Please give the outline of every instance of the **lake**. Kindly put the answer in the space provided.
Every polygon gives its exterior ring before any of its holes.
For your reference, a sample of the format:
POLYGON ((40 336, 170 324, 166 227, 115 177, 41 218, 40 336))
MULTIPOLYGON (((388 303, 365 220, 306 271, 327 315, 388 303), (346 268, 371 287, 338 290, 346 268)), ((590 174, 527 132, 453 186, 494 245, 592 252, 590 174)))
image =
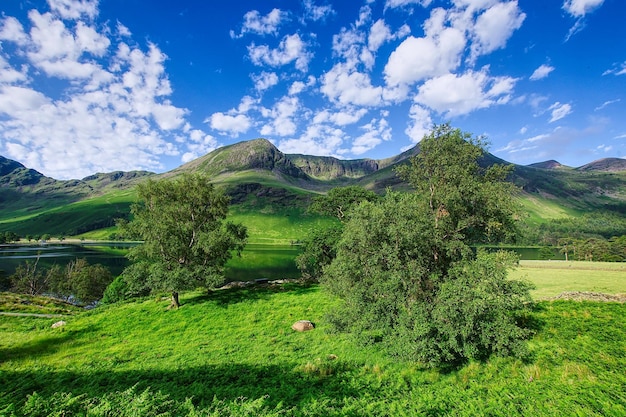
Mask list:
MULTIPOLYGON (((64 265, 77 258, 84 258, 91 264, 99 263, 109 268, 114 276, 118 276, 129 263, 124 254, 135 244, 122 242, 105 243, 97 242, 86 242, 77 244, 57 243, 52 243, 32 245, 0 245, 0 270, 11 276, 17 266, 27 261, 34 262, 39 256, 39 266, 47 268, 54 264, 64 265)), ((234 256, 226 266, 226 281, 249 281, 262 278, 273 279, 298 278, 300 273, 295 264, 295 258, 300 252, 299 246, 281 245, 248 244, 240 257, 234 256)), ((528 248, 508 247, 503 249, 516 251, 522 259, 529 260, 539 259, 539 247, 528 248)), ((562 259, 562 254, 555 254, 554 259, 562 259)), ((499 248, 488 248, 493 251, 499 248)))
MULTIPOLYGON (((109 268, 114 276, 118 276, 129 263, 124 254, 135 244, 122 242, 105 243, 97 242, 86 242, 77 244, 59 243, 49 243, 29 245, 0 245, 0 271, 4 271, 8 275, 13 274, 17 266, 27 261, 34 263, 39 256, 39 266, 47 268, 54 264, 64 265, 77 258, 84 258, 91 264, 99 263, 109 268)), ((247 281, 262 278, 274 279, 297 278, 301 275, 295 264, 295 258, 301 250, 298 246, 278 245, 248 244, 240 257, 234 256, 227 265, 226 272, 226 281, 247 281)))

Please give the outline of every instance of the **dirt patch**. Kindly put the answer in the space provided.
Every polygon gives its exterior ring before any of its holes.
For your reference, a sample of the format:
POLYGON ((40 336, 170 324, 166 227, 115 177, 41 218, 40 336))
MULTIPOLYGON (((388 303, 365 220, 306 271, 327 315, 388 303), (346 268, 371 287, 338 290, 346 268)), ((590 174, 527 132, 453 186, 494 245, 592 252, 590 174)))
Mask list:
POLYGON ((575 291, 573 292, 564 292, 555 297, 548 298, 548 300, 564 300, 585 301, 608 302, 626 303, 626 294, 610 294, 591 292, 581 292, 575 291))

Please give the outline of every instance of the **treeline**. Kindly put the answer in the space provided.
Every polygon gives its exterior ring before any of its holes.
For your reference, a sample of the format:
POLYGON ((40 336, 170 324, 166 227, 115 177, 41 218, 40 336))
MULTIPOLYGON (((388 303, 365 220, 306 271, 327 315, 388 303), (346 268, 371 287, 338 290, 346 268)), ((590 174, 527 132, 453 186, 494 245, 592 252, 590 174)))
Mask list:
POLYGON ((17 293, 33 295, 51 295, 79 305, 89 305, 101 299, 106 288, 114 279, 109 269, 100 264, 91 265, 84 259, 76 259, 68 263, 65 267, 55 264, 48 268, 40 267, 38 257, 34 262, 28 261, 18 266, 15 273, 0 282, 0 290, 7 290, 17 293))
POLYGON ((565 255, 566 260, 598 261, 603 262, 622 262, 626 261, 626 235, 618 237, 614 237, 607 239, 601 237, 584 239, 566 238, 559 239, 557 247, 561 253, 565 255))
POLYGON ((9 243, 16 242, 20 240, 20 236, 16 233, 11 231, 8 231, 4 232, 0 232, 0 244, 4 244, 9 243))

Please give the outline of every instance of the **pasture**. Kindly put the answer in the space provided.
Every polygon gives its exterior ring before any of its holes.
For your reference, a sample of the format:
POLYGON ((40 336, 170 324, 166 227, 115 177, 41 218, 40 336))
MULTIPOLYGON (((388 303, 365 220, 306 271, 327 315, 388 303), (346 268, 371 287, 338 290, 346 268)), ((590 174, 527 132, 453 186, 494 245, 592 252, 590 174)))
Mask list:
MULTIPOLYGON (((429 415, 550 416, 557 415, 622 416, 626 414, 626 304, 570 301, 540 301, 527 321, 536 334, 529 340, 530 354, 523 358, 492 357, 483 362, 472 362, 448 369, 427 369, 385 356, 376 346, 357 346, 348 335, 332 332, 325 321, 325 313, 336 301, 316 285, 285 284, 281 286, 260 286, 207 292, 192 292, 182 295, 180 310, 167 310, 168 298, 154 297, 79 313, 66 310, 65 326, 52 330, 51 326, 58 318, 0 316, 0 415, 13 416, 76 415, 103 416, 157 415, 212 416, 411 416, 429 415), (291 323, 304 318, 317 324, 313 331, 302 333, 291 331, 291 323)), ((597 278, 611 270, 624 277, 618 266, 562 264, 557 268, 552 260, 536 264, 523 262, 517 274, 526 274, 536 285, 538 298, 573 289, 590 291, 605 288, 620 294, 626 292, 622 282, 597 285, 597 278)), ((2 298, 0 309, 5 310, 17 301, 2 298)))

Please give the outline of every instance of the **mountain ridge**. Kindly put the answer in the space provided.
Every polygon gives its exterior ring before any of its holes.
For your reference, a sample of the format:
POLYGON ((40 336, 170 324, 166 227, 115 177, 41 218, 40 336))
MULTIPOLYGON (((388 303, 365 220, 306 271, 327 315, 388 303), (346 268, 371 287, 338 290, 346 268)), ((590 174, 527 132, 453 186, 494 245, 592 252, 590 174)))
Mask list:
MULTIPOLYGON (((393 157, 380 160, 367 159, 343 160, 332 157, 283 153, 267 139, 260 138, 219 148, 203 156, 162 174, 140 171, 97 173, 78 180, 55 180, 10 159, 0 157, 0 231, 14 229, 18 232, 44 227, 68 234, 112 225, 116 217, 128 216, 129 208, 135 197, 134 186, 146 178, 169 178, 188 172, 203 172, 209 175, 212 182, 225 188, 232 201, 247 210, 270 210, 280 207, 295 207, 303 211, 313 196, 338 186, 357 185, 382 193, 389 187, 400 190, 411 188, 397 176, 394 168, 419 152, 419 145, 393 157), (59 224, 62 218, 72 218, 71 228, 59 224)), ((551 215, 561 215, 592 210, 607 210, 620 213, 626 213, 626 159, 610 158, 592 162, 581 167, 562 169, 556 160, 529 166, 515 165, 510 180, 520 188, 522 200, 533 201, 525 206, 537 212, 536 218, 541 218, 545 207, 560 207, 551 215)), ((487 152, 479 163, 484 167, 497 163, 509 163, 487 152)))

